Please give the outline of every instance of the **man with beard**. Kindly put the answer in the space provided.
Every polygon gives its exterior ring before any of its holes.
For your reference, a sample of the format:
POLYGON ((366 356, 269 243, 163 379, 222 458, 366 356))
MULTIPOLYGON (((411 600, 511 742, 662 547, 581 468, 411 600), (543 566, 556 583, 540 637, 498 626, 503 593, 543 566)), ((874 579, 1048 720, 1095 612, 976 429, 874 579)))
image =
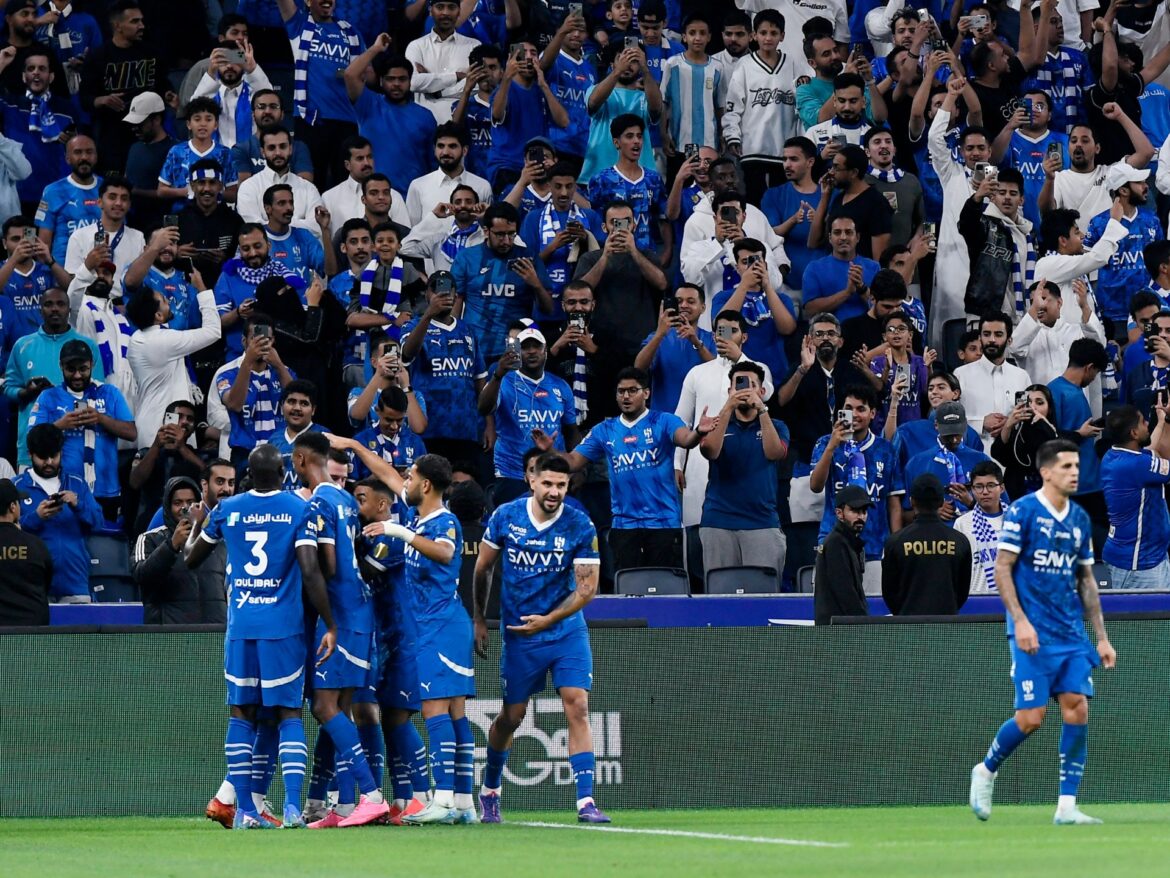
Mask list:
POLYGON ((26 230, 34 226, 26 217, 14 216, 2 223, 4 246, 8 257, 0 268, 0 296, 7 298, 10 307, 4 307, 3 332, 6 337, 13 339, 35 332, 41 321, 40 299, 43 293, 54 286, 67 287, 71 279, 59 262, 54 261, 47 246, 42 240, 28 238, 26 230))
POLYGON ((433 24, 432 31, 414 40, 406 47, 405 57, 414 66, 409 88, 418 95, 418 103, 433 114, 434 121, 439 124, 450 120, 453 105, 463 90, 462 80, 467 77, 470 65, 470 54, 481 42, 456 31, 460 16, 460 4, 453 0, 430 0, 430 11, 433 24))
MULTIPOLYGON (((835 41, 830 35, 814 34, 804 39, 804 53, 814 75, 810 80, 803 81, 796 89, 796 108, 801 123, 807 129, 832 118, 836 110, 834 82, 843 71, 857 74, 863 71, 872 79, 872 70, 852 58, 847 65, 842 62, 835 41)), ((872 97, 876 89, 866 87, 864 117, 877 122, 884 121, 884 103, 880 120, 875 114, 872 105, 872 97)))
POLYGON ((112 262, 101 262, 92 273, 83 266, 70 286, 70 301, 78 303, 75 325, 77 332, 96 343, 105 377, 105 382, 117 388, 124 396, 133 411, 137 406, 138 400, 137 386, 127 358, 128 344, 133 330, 122 312, 122 296, 114 292, 113 286, 116 267, 112 262))
MULTIPOLYGON (((344 308, 348 309, 360 287, 362 275, 371 261, 373 253, 373 242, 371 226, 363 219, 351 219, 344 223, 340 232, 340 250, 346 261, 346 269, 330 278, 328 286, 330 292, 344 308)), ((344 345, 342 368, 346 386, 353 386, 363 380, 369 334, 364 330, 354 329, 344 345), (351 370, 355 370, 351 376, 344 375, 351 370)))
POLYGON ((820 256, 820 252, 808 246, 812 218, 822 198, 822 190, 811 174, 818 158, 816 148, 811 140, 804 136, 790 138, 785 142, 782 157, 786 181, 783 185, 770 188, 764 193, 760 207, 775 234, 783 239, 785 252, 792 264, 785 281, 790 290, 802 290, 804 272, 809 263, 820 256))
POLYGON ((224 187, 222 175, 223 170, 215 160, 205 159, 191 165, 191 186, 194 196, 188 205, 179 215, 178 255, 189 258, 212 287, 217 283, 224 263, 234 249, 243 220, 232 208, 221 200, 224 187))
POLYGON ((470 186, 475 192, 480 203, 489 204, 492 199, 492 189, 487 180, 467 170, 465 164, 469 146, 468 136, 465 129, 452 123, 445 123, 436 129, 434 139, 434 156, 438 164, 438 169, 415 179, 410 183, 406 198, 406 204, 411 226, 418 225, 433 205, 449 201, 453 191, 458 185, 470 186))
POLYGON ((270 258, 270 245, 263 226, 245 222, 239 233, 239 256, 228 261, 215 287, 215 296, 226 347, 226 359, 231 360, 243 354, 241 321, 249 320, 255 307, 256 288, 264 280, 271 277, 284 278, 292 273, 288 267, 270 258))
MULTIPOLYGON (((259 134, 267 130, 284 127, 284 114, 279 94, 271 89, 260 89, 253 94, 251 100, 253 122, 257 134, 248 138, 239 138, 232 150, 232 157, 238 181, 241 183, 253 174, 264 170, 266 164, 259 141, 259 134)), ((308 147, 299 140, 294 140, 289 168, 297 175, 313 182, 313 169, 308 147)))
POLYGON ((197 326, 198 318, 197 296, 199 292, 176 267, 179 250, 178 243, 178 229, 171 227, 155 230, 142 254, 129 266, 123 279, 123 286, 129 295, 143 295, 153 291, 162 294, 167 300, 172 314, 168 326, 179 331, 197 326))
POLYGON ((665 218, 674 224, 674 240, 681 241, 686 223, 692 215, 697 205, 711 189, 712 185, 710 172, 712 166, 719 157, 718 151, 711 147, 700 145, 695 153, 683 161, 675 175, 666 203, 665 218))
POLYGON ((740 60, 748 56, 751 44, 751 20, 749 14, 739 9, 732 8, 724 13, 721 32, 723 49, 711 56, 723 66, 724 74, 717 100, 718 105, 725 103, 727 82, 733 73, 740 60))
POLYGON ((450 270, 455 259, 462 250, 482 245, 486 238, 486 232, 479 219, 487 208, 485 204, 478 201, 478 195, 470 186, 459 184, 452 190, 449 203, 439 202, 412 229, 402 242, 401 256, 426 259, 434 271, 450 270))
POLYGON ((323 206, 321 197, 315 185, 290 172, 290 163, 292 144, 291 138, 286 130, 277 128, 261 131, 260 144, 266 163, 265 169, 256 173, 239 186, 236 208, 241 217, 248 223, 264 223, 267 219, 263 205, 264 195, 270 187, 278 183, 287 184, 292 189, 294 200, 294 213, 292 224, 306 228, 318 235, 314 222, 317 208, 323 206))
POLYGON ((268 441, 276 432, 278 412, 284 388, 296 377, 284 364, 273 342, 272 319, 256 311, 248 322, 243 354, 228 363, 216 373, 213 390, 229 413, 231 461, 241 475, 249 454, 258 445, 268 441))
POLYGON ((865 83, 857 73, 844 72, 833 78, 833 113, 829 118, 807 128, 805 136, 814 142, 822 159, 830 161, 845 143, 857 146, 862 144, 864 136, 871 127, 864 114, 865 102, 865 83))
MULTIPOLYGON (((44 190, 68 170, 64 155, 64 145, 75 129, 74 110, 68 100, 51 95, 49 91, 54 79, 48 51, 34 48, 24 55, 21 77, 24 92, 7 95, 2 105, 3 131, 17 143, 32 166, 32 173, 16 184, 22 210, 31 215, 40 199, 44 190)), ((5 70, 13 61, 7 54, 0 52, 0 71, 5 70)))
POLYGON ((141 228, 153 228, 161 224, 164 211, 171 199, 161 195, 158 189, 159 176, 173 147, 180 142, 169 135, 165 127, 166 107, 161 97, 152 92, 145 92, 134 99, 123 121, 131 126, 138 141, 130 147, 127 159, 126 175, 133 185, 131 216, 134 223, 141 228))
MULTIPOLYGON (((348 140, 341 146, 347 178, 322 195, 322 201, 331 218, 333 226, 339 227, 350 219, 362 217, 369 210, 363 201, 364 184, 373 176, 375 166, 372 151, 372 144, 365 137, 358 135, 348 140)), ((367 217, 371 222, 371 226, 377 224, 367 217)))
POLYGON ((39 395, 32 407, 30 418, 32 425, 50 423, 62 431, 64 437, 61 464, 64 473, 81 477, 101 507, 107 521, 116 521, 120 509, 121 489, 118 476, 118 440, 136 442, 137 434, 133 413, 123 394, 112 384, 93 381, 94 355, 86 341, 72 340, 61 347, 60 366, 64 378, 61 384, 47 389, 39 395))
POLYGON ((1027 291, 1034 279, 1036 247, 1031 224, 1022 214, 1023 178, 1019 171, 1010 168, 1001 171, 997 177, 985 177, 960 211, 958 231, 968 248, 969 276, 964 302, 966 313, 977 316, 1001 308, 1020 318, 1027 308, 1027 291))
MULTIPOLYGON (((662 411, 675 411, 680 397, 684 379, 691 369, 714 358, 716 349, 715 340, 709 330, 699 328, 698 324, 705 311, 705 294, 702 287, 684 282, 675 290, 673 303, 669 297, 665 297, 655 332, 647 337, 633 364, 650 375, 651 383, 650 407, 662 411)), ((590 303, 592 311, 592 294, 590 290, 590 303)))
POLYGON ((814 574, 814 619, 816 625, 828 625, 834 616, 868 616, 868 606, 863 588, 864 554, 864 543, 861 536, 873 504, 864 488, 851 485, 841 490, 837 496, 835 513, 837 522, 818 548, 814 574))
POLYGON ((292 226, 295 211, 292 188, 287 184, 280 183, 270 186, 263 196, 264 211, 267 217, 265 232, 270 244, 270 257, 281 263, 308 282, 311 271, 328 277, 336 274, 338 269, 335 250, 332 244, 330 215, 327 208, 319 208, 316 215, 319 230, 320 240, 305 227, 292 226))
MULTIPOLYGON (((1133 292, 1144 287, 1149 276, 1146 268, 1143 251, 1145 246, 1164 237, 1159 221, 1153 211, 1145 207, 1149 199, 1148 168, 1140 171, 1123 161, 1112 166, 1106 175, 1105 188, 1110 197, 1120 200, 1124 212, 1118 221, 1129 230, 1107 264, 1099 270, 1095 290, 1103 316, 1113 321, 1113 339, 1123 340, 1127 337, 1125 329, 1129 300, 1133 292)), ((1109 209, 1094 216, 1088 224, 1084 244, 1091 248, 1102 236, 1111 219, 1109 209)))
POLYGON ((301 485, 292 464, 293 442, 306 431, 326 432, 324 427, 314 421, 317 408, 317 390, 313 382, 303 379, 295 379, 284 386, 281 397, 280 410, 281 418, 278 422, 276 431, 267 441, 279 450, 285 466, 283 489, 292 491, 301 485))
POLYGON ((979 329, 983 352, 979 360, 965 364, 954 371, 961 387, 961 397, 969 425, 982 435, 985 453, 990 453, 992 439, 1001 429, 1008 413, 1015 407, 1016 394, 1025 390, 1032 382, 1027 372, 1005 360, 1013 329, 1013 322, 1007 314, 992 311, 981 318, 979 329))
MULTIPOLYGON (((128 479, 128 486, 137 496, 137 510, 129 530, 132 536, 162 524, 162 504, 165 485, 173 478, 180 476, 198 480, 205 463, 188 440, 196 432, 196 410, 194 404, 185 400, 175 400, 166 406, 164 417, 167 422, 160 426, 148 445, 141 446, 134 456, 128 479)), ((233 489, 235 480, 235 469, 225 462, 227 472, 216 469, 209 478, 204 476, 203 494, 212 507, 217 493, 224 490, 225 476, 231 475, 226 487, 229 496, 233 489)), ((140 443, 149 437, 143 436, 140 443)))
MULTIPOLYGON (((632 114, 641 118, 646 128, 659 124, 663 109, 661 92, 653 76, 645 75, 646 65, 645 55, 640 48, 625 48, 615 39, 603 54, 610 64, 610 74, 586 91, 586 106, 591 118, 587 149, 578 181, 587 182, 599 171, 614 164, 619 155, 610 128, 612 121, 624 114, 632 114)), ((653 151, 646 148, 640 155, 640 164, 647 170, 655 170, 653 151)))
POLYGON ((145 249, 145 239, 141 232, 128 226, 126 216, 129 209, 132 186, 126 178, 118 175, 110 175, 99 186, 100 217, 96 223, 78 228, 70 236, 66 252, 65 270, 75 277, 83 268, 93 271, 99 262, 110 261, 117 266, 116 281, 120 281, 126 269, 145 249))
POLYGON ((252 95, 261 90, 271 90, 272 84, 256 62, 251 44, 246 41, 225 40, 211 53, 209 66, 195 90, 193 97, 212 96, 221 108, 218 126, 218 140, 224 147, 233 148, 239 143, 248 141, 253 133, 252 95), (227 51, 244 51, 244 65, 231 63, 226 55, 227 51))
POLYGON ((881 255, 890 242, 892 223, 894 213, 888 200, 865 180, 869 165, 865 151, 859 146, 849 145, 833 152, 829 169, 820 182, 822 197, 814 211, 809 236, 809 246, 820 246, 823 242, 827 216, 832 216, 834 221, 844 218, 852 220, 857 236, 856 253, 871 260, 881 255))
POLYGON ((434 166, 432 152, 436 128, 435 118, 427 107, 415 102, 411 91, 413 68, 410 62, 401 57, 383 60, 378 57, 390 47, 390 36, 382 34, 371 48, 351 61, 344 74, 347 94, 356 114, 360 133, 374 144, 374 164, 404 189, 411 181, 428 173, 434 166), (366 88, 366 72, 373 65, 382 95, 366 88))
POLYGON ((77 228, 95 223, 101 216, 98 188, 102 179, 94 175, 94 166, 98 157, 94 141, 86 135, 74 135, 65 145, 65 159, 71 170, 70 174, 45 188, 36 213, 35 221, 40 239, 51 248, 53 262, 64 263, 70 236, 77 228))
POLYGON ((59 603, 90 603, 89 582, 90 558, 85 539, 89 532, 103 525, 102 511, 81 476, 61 472, 61 458, 65 435, 53 424, 43 423, 29 429, 25 455, 30 465, 13 482, 28 497, 22 502, 20 524, 22 529, 39 537, 44 541, 54 562, 50 599, 59 603))
POLYGON ((60 61, 50 47, 36 39, 38 8, 37 0, 9 0, 3 11, 5 19, 7 39, 3 54, 11 63, 0 69, 0 88, 12 95, 23 94, 25 84, 22 80, 28 57, 35 54, 46 59, 51 77, 47 89, 50 84, 53 96, 67 101, 70 97, 66 73, 60 61))
MULTIPOLYGON (((925 218, 925 210, 921 184, 914 174, 905 172, 895 164, 897 149, 893 133, 888 130, 875 128, 866 132, 862 142, 869 162, 865 180, 876 192, 884 197, 892 210, 889 243, 900 246, 908 243, 925 218)), ((879 257, 885 252, 884 248, 876 253, 879 257)))
POLYGON ((546 82, 543 67, 539 64, 535 43, 525 41, 519 43, 520 48, 507 59, 502 81, 492 98, 493 142, 485 173, 495 188, 502 189, 515 179, 525 165, 527 144, 534 138, 545 137, 550 128, 565 129, 569 123, 569 116, 546 82))

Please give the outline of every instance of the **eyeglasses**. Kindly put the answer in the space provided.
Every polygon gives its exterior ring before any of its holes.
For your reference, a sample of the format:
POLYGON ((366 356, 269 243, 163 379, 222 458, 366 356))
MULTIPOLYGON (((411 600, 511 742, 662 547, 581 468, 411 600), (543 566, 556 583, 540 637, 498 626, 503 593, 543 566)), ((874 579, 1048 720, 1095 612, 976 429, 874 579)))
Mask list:
POLYGON ((890 333, 897 334, 905 333, 909 331, 909 328, 905 326, 887 326, 885 331, 890 333))
POLYGON ((618 387, 615 393, 619 396, 632 396, 642 392, 643 388, 639 386, 635 387, 618 387))
POLYGON ((835 330, 812 330, 812 337, 815 339, 834 339, 840 337, 838 332, 835 330))
POLYGON ((974 484, 970 487, 974 492, 981 493, 990 492, 1002 487, 1001 483, 997 482, 996 483, 984 484, 974 484))

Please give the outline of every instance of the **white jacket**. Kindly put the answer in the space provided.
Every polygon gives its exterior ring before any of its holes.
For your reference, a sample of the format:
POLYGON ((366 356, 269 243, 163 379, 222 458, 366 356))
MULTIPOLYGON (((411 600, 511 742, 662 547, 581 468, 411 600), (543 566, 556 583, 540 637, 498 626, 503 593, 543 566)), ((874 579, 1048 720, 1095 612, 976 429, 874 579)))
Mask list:
POLYGON ((970 272, 970 265, 966 241, 958 233, 958 219, 964 203, 972 195, 967 169, 953 159, 945 138, 950 127, 951 115, 940 109, 931 123, 927 136, 929 156, 941 184, 943 195, 943 214, 939 224, 933 298, 929 326, 929 346, 940 350, 943 345, 943 329, 947 320, 965 317, 964 299, 970 272))
POLYGON ((786 140, 801 133, 796 108, 796 77, 793 60, 782 51, 775 68, 770 68, 753 52, 741 59, 730 79, 722 123, 723 138, 726 143, 740 143, 742 159, 765 159, 776 161, 783 153, 783 145, 786 140))

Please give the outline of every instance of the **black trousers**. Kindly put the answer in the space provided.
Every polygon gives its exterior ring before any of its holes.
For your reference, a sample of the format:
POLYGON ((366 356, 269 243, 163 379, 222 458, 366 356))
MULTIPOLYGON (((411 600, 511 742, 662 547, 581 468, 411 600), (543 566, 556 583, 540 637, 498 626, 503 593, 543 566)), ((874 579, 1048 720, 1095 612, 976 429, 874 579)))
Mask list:
POLYGON ((644 528, 624 529, 612 528, 609 533, 609 544, 613 557, 614 570, 651 567, 683 568, 682 532, 680 528, 644 528))

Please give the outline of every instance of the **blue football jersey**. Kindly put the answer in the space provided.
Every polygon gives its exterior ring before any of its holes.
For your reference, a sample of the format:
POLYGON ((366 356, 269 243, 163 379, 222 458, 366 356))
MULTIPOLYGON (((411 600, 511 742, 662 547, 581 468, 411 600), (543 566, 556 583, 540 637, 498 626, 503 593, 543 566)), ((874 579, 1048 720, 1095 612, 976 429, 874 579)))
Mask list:
POLYGON ((564 427, 577 424, 577 416, 571 389, 562 379, 547 372, 536 382, 517 371, 506 374, 501 383, 495 415, 497 441, 494 450, 495 475, 499 478, 524 479, 523 455, 532 445, 531 431, 538 428, 553 437, 556 450, 565 451, 564 427))
MULTIPOLYGON (((1132 220, 1124 217, 1119 220, 1129 231, 1106 266, 1100 269, 1095 289, 1103 316, 1115 321, 1127 321, 1129 302, 1133 292, 1148 285, 1150 277, 1144 261, 1143 249, 1148 244, 1163 238, 1160 222, 1152 210, 1139 208, 1132 220)), ((1088 250, 1101 238, 1110 218, 1109 213, 1105 211, 1092 218, 1088 223, 1084 244, 1088 250)))
POLYGON ((46 290, 57 286, 50 268, 39 261, 34 263, 32 270, 26 275, 14 269, 8 282, 3 288, 2 293, 10 298, 14 307, 16 323, 15 331, 17 338, 37 332, 42 322, 40 306, 41 297, 46 290))
POLYGON ((306 503, 295 494, 284 492, 262 493, 251 491, 221 500, 205 520, 200 538, 212 543, 225 542, 227 551, 228 639, 279 639, 304 633, 301 571, 296 558, 295 545, 298 529, 306 509, 306 503))
POLYGON ((415 621, 421 627, 448 619, 452 613, 466 613, 458 595, 459 578, 462 564, 462 531, 458 520, 447 508, 443 508, 415 521, 412 527, 416 534, 436 542, 445 542, 454 546, 454 555, 446 565, 427 558, 412 546, 405 546, 407 579, 415 621))
POLYGON ((277 425, 274 433, 266 441, 280 451, 284 465, 284 472, 283 489, 288 490, 296 490, 301 484, 292 464, 292 454, 294 441, 304 432, 326 432, 325 428, 315 423, 311 423, 307 428, 296 434, 290 439, 287 434, 287 424, 281 419, 277 425))
MULTIPOLYGON (((413 386, 424 393, 433 405, 423 439, 437 438, 476 441, 480 434, 476 385, 478 380, 486 380, 488 373, 480 347, 467 324, 454 317, 448 326, 433 320, 429 323, 420 351, 409 365, 413 386)), ((412 333, 417 325, 417 319, 404 331, 404 337, 412 333)))
POLYGON ((674 433, 687 425, 673 413, 648 409, 632 423, 620 416, 607 419, 595 425, 575 450, 590 461, 606 460, 609 476, 614 528, 676 528, 681 526, 681 502, 674 476, 674 433))
MULTIPOLYGON (((997 550, 1015 554, 1019 557, 1012 572, 1018 598, 1025 615, 1036 631, 1041 645, 1075 643, 1086 639, 1083 617, 1084 609, 1077 589, 1076 572, 1077 565, 1092 565, 1094 560, 1091 544, 1091 523, 1084 509, 1070 500, 1062 514, 1058 514, 1038 491, 1025 496, 1006 510, 997 550)), ((1014 623, 1010 615, 1006 619, 1008 636, 1014 635, 1014 623)))
MULTIPOLYGON (((420 457, 427 453, 421 438, 409 431, 400 431, 398 435, 392 439, 383 434, 377 426, 358 432, 353 439, 369 449, 378 453, 382 460, 400 469, 408 468, 420 457)), ((369 476, 370 472, 358 456, 352 455, 352 475, 355 480, 360 480, 369 476)))
POLYGON ((78 228, 94 224, 100 219, 99 190, 103 178, 95 177, 93 183, 88 186, 79 186, 68 176, 51 184, 45 188, 35 216, 35 227, 50 229, 54 234, 51 252, 54 260, 64 265, 69 237, 78 228))
POLYGON ((360 573, 356 545, 357 536, 360 531, 357 501, 349 494, 330 482, 318 484, 310 499, 297 531, 296 545, 318 547, 322 545, 333 545, 336 559, 336 571, 326 581, 329 600, 334 620, 338 628, 363 633, 373 632, 373 607, 370 592, 360 573))
POLYGON ((1100 474, 1110 522, 1109 534, 1102 551, 1102 561, 1121 569, 1142 570, 1153 568, 1166 560, 1170 537, 1170 517, 1164 495, 1164 487, 1170 480, 1170 460, 1159 457, 1147 448, 1137 451, 1113 446, 1101 461, 1100 474))
MULTIPOLYGON (((889 522, 886 502, 889 497, 905 493, 904 474, 891 443, 871 433, 861 444, 860 450, 865 460, 867 490, 874 505, 869 514, 862 534, 867 562, 883 558, 885 540, 889 534, 889 522)), ((848 483, 849 461, 843 443, 836 448, 830 473, 824 490, 825 504, 818 542, 823 542, 836 523, 835 506, 836 493, 848 483)), ((825 452, 829 438, 828 434, 818 440, 812 453, 810 463, 814 468, 825 452)))
POLYGON ((644 169, 641 179, 634 181, 626 177, 614 166, 602 170, 588 182, 588 196, 592 204, 604 205, 616 200, 625 200, 632 206, 636 225, 635 240, 638 248, 645 251, 653 248, 653 241, 658 235, 656 221, 665 217, 667 192, 663 179, 656 171, 644 169))
MULTIPOLYGON (((484 178, 487 168, 488 159, 492 148, 492 127, 490 102, 482 103, 478 92, 469 99, 464 123, 469 135, 470 143, 465 162, 466 170, 484 178)), ((452 111, 458 103, 456 100, 452 105, 452 111)))
POLYGON ((1065 134, 1049 131, 1041 138, 1033 139, 1017 129, 1012 135, 1001 166, 1017 168, 1024 178, 1023 199, 1021 207, 1025 217, 1032 222, 1034 231, 1038 231, 1040 220, 1039 195, 1046 178, 1043 165, 1048 150, 1054 143, 1061 148, 1062 168, 1068 168, 1068 139, 1065 134))
MULTIPOLYGON (((483 537, 483 542, 501 553, 502 561, 499 585, 502 630, 505 637, 514 637, 505 628, 510 625, 520 625, 522 616, 547 614, 556 608, 576 589, 575 564, 599 564, 598 543, 595 529, 587 514, 564 504, 552 521, 541 524, 534 522, 530 509, 533 497, 522 497, 500 506, 493 512, 483 537)), ((539 633, 523 637, 524 642, 555 641, 576 630, 586 628, 582 613, 575 613, 539 633)))
POLYGON ((283 235, 276 235, 266 227, 265 232, 270 244, 270 258, 283 264, 291 271, 307 281, 310 279, 310 270, 320 275, 324 274, 324 251, 320 242, 307 228, 292 227, 283 235))

